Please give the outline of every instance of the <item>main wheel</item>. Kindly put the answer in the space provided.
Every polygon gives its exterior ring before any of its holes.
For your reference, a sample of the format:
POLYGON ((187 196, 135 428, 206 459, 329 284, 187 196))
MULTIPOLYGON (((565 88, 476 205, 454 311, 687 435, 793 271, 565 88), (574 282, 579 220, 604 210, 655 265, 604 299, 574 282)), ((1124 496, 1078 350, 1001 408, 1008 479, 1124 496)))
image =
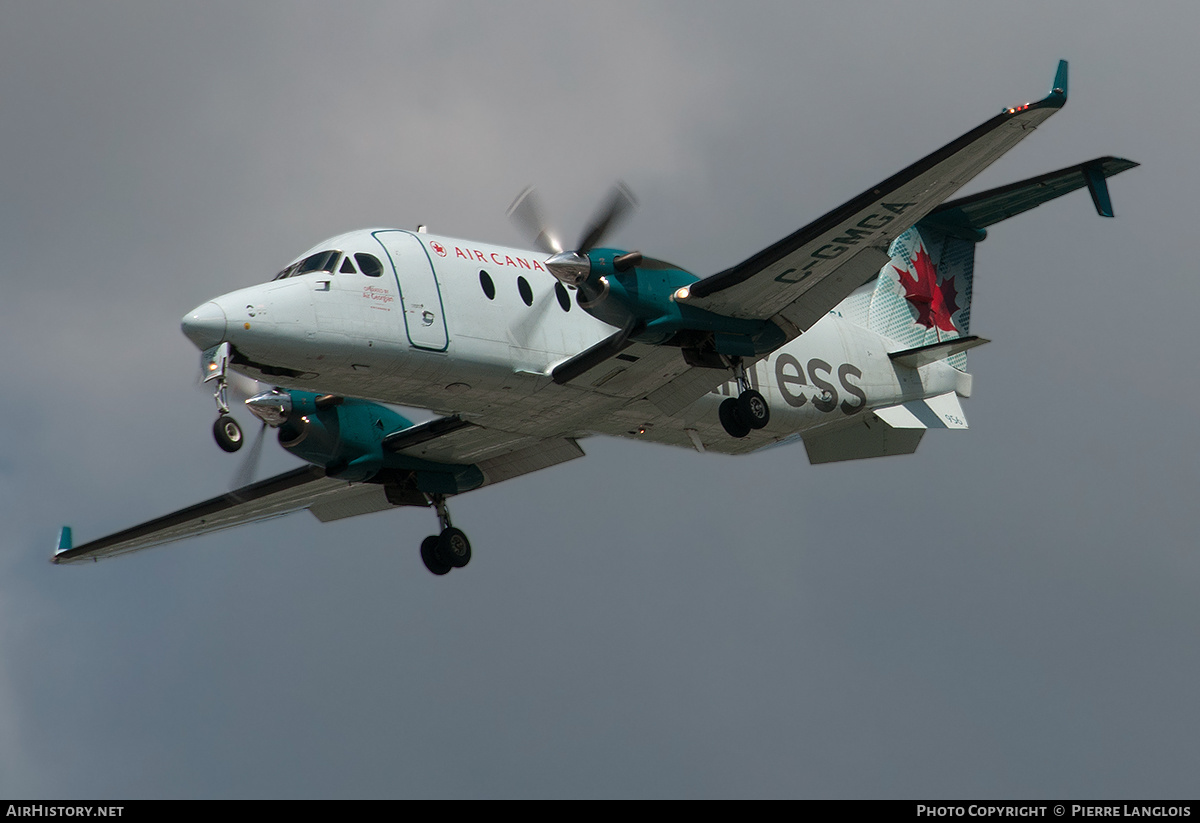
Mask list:
POLYGON ((740 394, 736 400, 738 416, 753 429, 762 429, 769 423, 770 411, 766 400, 757 390, 749 389, 740 394))
POLYGON ((468 564, 472 555, 470 544, 465 534, 457 528, 449 527, 443 531, 437 539, 437 554, 439 559, 453 567, 460 568, 468 564))
POLYGON ((751 429, 750 425, 743 420, 738 409, 738 399, 730 398, 722 402, 719 407, 719 417, 723 427, 730 436, 740 438, 747 436, 751 429))
POLYGON ((243 446, 244 436, 240 426, 235 419, 227 415, 223 415, 214 423, 213 430, 214 437, 219 447, 225 451, 231 453, 237 451, 243 446))
POLYGON ((438 536, 429 536, 423 540, 420 551, 421 557, 428 570, 435 575, 441 576, 446 574, 452 569, 451 565, 442 561, 438 555, 437 549, 439 540, 438 536))

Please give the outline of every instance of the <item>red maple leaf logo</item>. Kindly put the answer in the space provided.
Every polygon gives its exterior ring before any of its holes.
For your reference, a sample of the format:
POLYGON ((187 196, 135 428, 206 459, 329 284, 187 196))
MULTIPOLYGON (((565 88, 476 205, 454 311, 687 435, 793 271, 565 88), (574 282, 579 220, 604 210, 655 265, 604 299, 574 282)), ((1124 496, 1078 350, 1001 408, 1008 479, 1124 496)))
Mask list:
POLYGON ((937 282, 936 268, 922 245, 909 264, 916 273, 915 278, 908 270, 893 266, 899 275, 900 282, 905 290, 905 297, 918 311, 917 323, 927 328, 935 328, 950 332, 958 331, 951 316, 961 308, 956 303, 957 294, 952 278, 948 278, 939 286, 937 282))

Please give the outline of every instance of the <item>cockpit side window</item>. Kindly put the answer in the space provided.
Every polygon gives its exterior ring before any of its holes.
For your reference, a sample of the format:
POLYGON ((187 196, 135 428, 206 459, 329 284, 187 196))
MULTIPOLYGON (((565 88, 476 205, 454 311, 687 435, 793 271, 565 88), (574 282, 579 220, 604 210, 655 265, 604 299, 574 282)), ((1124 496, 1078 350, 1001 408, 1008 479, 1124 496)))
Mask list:
POLYGON ((355 253, 354 258, 357 262, 359 267, 364 275, 371 277, 377 277, 381 276, 383 272, 383 268, 379 260, 374 256, 369 253, 355 253))
POLYGON ((343 260, 341 267, 339 269, 339 273, 348 274, 354 274, 358 272, 350 256, 348 254, 343 260))
POLYGON ((272 280, 279 280, 314 272, 333 272, 341 255, 341 251, 330 250, 316 253, 288 267, 275 276, 272 280))
POLYGON ((321 251, 303 260, 291 276, 298 276, 313 272, 332 272, 341 255, 340 251, 321 251))

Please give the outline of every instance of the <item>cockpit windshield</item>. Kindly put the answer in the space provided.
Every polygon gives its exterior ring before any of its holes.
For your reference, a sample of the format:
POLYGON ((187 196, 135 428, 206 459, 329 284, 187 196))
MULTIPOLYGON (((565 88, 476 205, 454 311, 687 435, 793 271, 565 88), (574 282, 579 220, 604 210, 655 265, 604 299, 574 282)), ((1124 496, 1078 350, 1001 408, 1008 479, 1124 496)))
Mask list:
POLYGON ((290 266, 275 276, 274 280, 278 280, 314 272, 333 272, 337 263, 341 256, 341 251, 330 250, 316 253, 290 266))

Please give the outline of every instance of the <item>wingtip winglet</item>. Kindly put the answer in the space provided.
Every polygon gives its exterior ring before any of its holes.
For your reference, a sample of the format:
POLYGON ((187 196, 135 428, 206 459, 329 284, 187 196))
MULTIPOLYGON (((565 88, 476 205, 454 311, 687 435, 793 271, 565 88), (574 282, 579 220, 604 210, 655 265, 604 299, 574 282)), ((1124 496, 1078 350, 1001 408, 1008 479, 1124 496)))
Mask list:
POLYGON ((54 557, 52 558, 53 562, 58 562, 58 558, 64 553, 70 551, 73 547, 72 530, 70 526, 63 526, 61 529, 54 557))
POLYGON ((1088 189, 1097 212, 1102 217, 1113 218, 1114 214, 1105 174, 1102 167, 1098 164, 1086 165, 1083 170, 1088 189))
POLYGON ((1068 61, 1064 59, 1060 59, 1051 89, 1046 101, 1054 101, 1060 106, 1066 103, 1068 95, 1068 61))
POLYGON ((1060 59, 1050 91, 1047 96, 1038 101, 1002 110, 1010 115, 1014 115, 1025 112, 1031 109, 1043 109, 1047 108, 1058 109, 1065 105, 1068 95, 1068 61, 1060 59))

